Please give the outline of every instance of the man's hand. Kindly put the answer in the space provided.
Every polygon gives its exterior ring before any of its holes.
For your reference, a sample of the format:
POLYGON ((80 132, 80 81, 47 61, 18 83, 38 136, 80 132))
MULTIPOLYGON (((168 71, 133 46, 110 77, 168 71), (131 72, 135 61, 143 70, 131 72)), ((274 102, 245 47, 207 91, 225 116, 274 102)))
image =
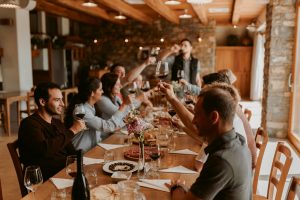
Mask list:
POLYGON ((149 57, 148 57, 146 61, 143 63, 147 66, 153 64, 156 62, 156 57, 151 56, 149 57))
POLYGON ((85 129, 86 129, 86 126, 84 120, 80 119, 82 120, 74 120, 72 127, 69 129, 75 134, 76 134, 80 132, 85 129))
POLYGON ((180 49, 181 51, 181 48, 178 44, 174 44, 171 48, 172 49, 170 49, 172 53, 176 54, 179 53, 180 49))
POLYGON ((163 82, 160 82, 158 86, 163 93, 166 94, 166 97, 168 101, 174 99, 176 99, 176 96, 173 90, 173 86, 167 83, 163 82))

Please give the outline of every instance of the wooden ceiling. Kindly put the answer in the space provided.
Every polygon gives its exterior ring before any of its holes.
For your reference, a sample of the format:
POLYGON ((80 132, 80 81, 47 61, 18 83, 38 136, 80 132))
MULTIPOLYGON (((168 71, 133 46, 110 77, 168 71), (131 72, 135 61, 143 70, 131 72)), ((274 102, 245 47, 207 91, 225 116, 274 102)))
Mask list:
POLYGON ((126 24, 129 18, 146 24, 152 24, 156 19, 163 18, 175 24, 179 24, 180 22, 179 16, 183 14, 185 9, 193 18, 197 18, 204 25, 210 21, 215 20, 217 25, 236 25, 244 26, 254 22, 255 23, 259 21, 259 23, 264 21, 265 10, 266 4, 259 0, 213 0, 213 2, 208 4, 193 4, 187 3, 187 0, 177 0, 182 3, 179 5, 166 5, 164 0, 143 0, 145 4, 132 4, 127 1, 138 1, 136 0, 92 0, 99 5, 96 7, 88 7, 82 6, 82 3, 88 0, 37 0, 37 10, 42 10, 48 13, 69 18, 73 20, 79 21, 90 24, 99 25, 101 21, 105 20, 117 24, 126 24), (125 20, 120 20, 113 18, 120 13, 121 13, 128 18, 125 20))

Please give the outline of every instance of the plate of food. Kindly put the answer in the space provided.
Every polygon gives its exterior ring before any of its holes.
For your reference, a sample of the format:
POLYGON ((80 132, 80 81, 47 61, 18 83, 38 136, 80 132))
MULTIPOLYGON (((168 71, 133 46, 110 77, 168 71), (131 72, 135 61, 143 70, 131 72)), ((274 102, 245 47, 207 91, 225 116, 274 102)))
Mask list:
POLYGON ((138 165, 137 163, 133 161, 123 160, 116 160, 118 161, 114 161, 107 163, 103 166, 103 170, 108 173, 113 173, 118 171, 133 172, 137 170, 138 169, 138 165))
MULTIPOLYGON (((129 160, 138 161, 139 159, 139 147, 133 147, 124 152, 124 157, 129 160)), ((151 154, 156 153, 157 155, 157 148, 148 147, 144 147, 145 162, 146 161, 151 161, 151 156, 150 156, 151 154)), ((162 154, 161 156, 163 156, 162 154)))

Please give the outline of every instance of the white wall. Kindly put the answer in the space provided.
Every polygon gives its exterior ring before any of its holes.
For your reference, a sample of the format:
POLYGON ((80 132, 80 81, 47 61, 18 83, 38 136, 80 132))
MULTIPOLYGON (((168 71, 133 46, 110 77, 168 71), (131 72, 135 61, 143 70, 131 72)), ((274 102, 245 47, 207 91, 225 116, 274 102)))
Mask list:
POLYGON ((10 26, 6 26, 0 25, 0 46, 4 49, 4 54, 2 60, 2 64, 3 86, 4 90, 9 91, 29 90, 33 86, 32 75, 31 46, 30 41, 29 11, 22 9, 14 9, 0 8, 0 18, 10 18, 14 20, 14 25, 10 26))

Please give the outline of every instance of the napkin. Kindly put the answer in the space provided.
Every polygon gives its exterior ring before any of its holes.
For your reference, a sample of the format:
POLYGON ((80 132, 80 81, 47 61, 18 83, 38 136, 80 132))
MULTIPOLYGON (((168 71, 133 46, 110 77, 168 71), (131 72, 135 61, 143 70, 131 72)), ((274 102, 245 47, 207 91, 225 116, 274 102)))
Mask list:
POLYGON ((199 173, 195 171, 194 171, 180 165, 180 166, 173 167, 165 169, 159 170, 160 172, 173 173, 199 173))
POLYGON ((180 135, 186 135, 186 133, 182 131, 178 131, 177 134, 180 135))
POLYGON ((98 159, 86 157, 83 157, 83 163, 84 165, 99 164, 104 162, 104 160, 102 159, 98 159))
POLYGON ((98 145, 106 150, 110 150, 122 147, 126 146, 125 145, 111 144, 98 143, 98 145))
POLYGON ((127 130, 123 129, 121 129, 120 132, 121 133, 125 135, 128 135, 129 134, 127 130))
POLYGON ((73 185, 73 181, 75 180, 71 179, 57 178, 50 178, 50 179, 54 185, 55 185, 57 189, 63 189, 69 187, 71 187, 73 185))
POLYGON ((170 189, 164 184, 166 183, 170 184, 171 182, 171 180, 169 179, 141 179, 139 180, 141 181, 137 182, 140 186, 145 187, 146 187, 159 190, 167 192, 170 192, 170 189))
POLYGON ((174 150, 169 152, 169 153, 178 154, 184 154, 193 155, 197 155, 199 154, 195 152, 188 149, 183 149, 181 150, 174 150))

